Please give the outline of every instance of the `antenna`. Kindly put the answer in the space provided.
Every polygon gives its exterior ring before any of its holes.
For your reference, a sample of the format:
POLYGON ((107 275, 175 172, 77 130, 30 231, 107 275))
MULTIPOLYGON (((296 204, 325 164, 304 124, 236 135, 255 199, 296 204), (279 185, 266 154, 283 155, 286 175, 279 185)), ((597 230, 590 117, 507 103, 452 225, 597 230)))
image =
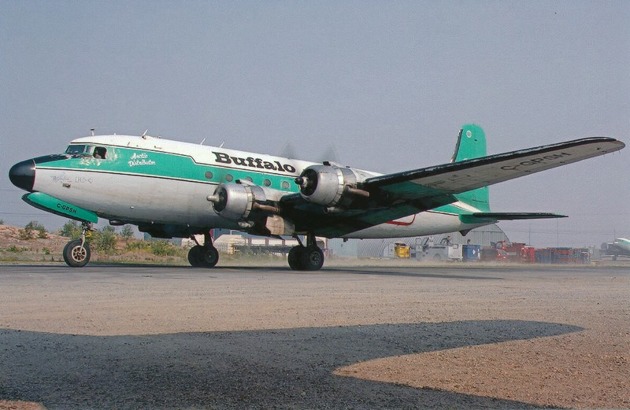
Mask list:
POLYGON ((147 135, 148 129, 146 129, 141 136, 143 139, 146 139, 147 135))
POLYGON ((91 135, 94 136, 95 134, 95 128, 91 128, 90 131, 91 131, 91 135))
POLYGON ((205 137, 200 143, 200 145, 203 145, 206 139, 205 137))
POLYGON ((225 142, 224 141, 220 144, 219 148, 222 148, 225 142))

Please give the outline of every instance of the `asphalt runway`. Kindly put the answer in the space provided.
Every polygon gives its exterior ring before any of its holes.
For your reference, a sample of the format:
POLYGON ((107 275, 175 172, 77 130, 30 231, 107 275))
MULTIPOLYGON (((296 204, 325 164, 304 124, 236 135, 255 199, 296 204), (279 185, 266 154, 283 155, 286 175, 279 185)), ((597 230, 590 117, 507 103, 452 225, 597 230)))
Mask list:
POLYGON ((441 388, 420 388, 401 382, 387 382, 339 373, 339 369, 389 358, 522 341, 529 343, 580 334, 589 324, 563 320, 561 312, 541 314, 566 297, 584 297, 590 286, 620 277, 627 286, 629 273, 623 268, 598 269, 565 267, 549 269, 490 267, 356 267, 326 268, 316 273, 297 273, 283 267, 224 267, 211 270, 173 267, 135 266, 90 266, 79 270, 60 266, 0 266, 0 290, 4 299, 0 313, 0 399, 6 403, 33 402, 52 408, 308 408, 540 408, 540 402, 508 399, 500 395, 468 394, 441 388), (508 308, 523 304, 517 311, 508 308), (557 283, 558 292, 549 291, 557 283))

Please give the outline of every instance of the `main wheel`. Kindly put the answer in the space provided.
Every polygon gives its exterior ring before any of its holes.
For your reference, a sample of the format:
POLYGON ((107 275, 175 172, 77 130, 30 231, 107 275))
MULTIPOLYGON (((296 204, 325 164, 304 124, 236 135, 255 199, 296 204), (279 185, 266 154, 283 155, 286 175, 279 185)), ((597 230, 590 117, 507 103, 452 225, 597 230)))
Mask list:
POLYGON ((218 262, 219 258, 219 254, 217 250, 213 247, 207 248, 203 246, 197 245, 190 249, 188 255, 188 260, 192 267, 202 267, 211 268, 215 266, 218 262))
POLYGON ((82 267, 86 265, 89 261, 91 256, 91 252, 88 244, 86 243, 82 244, 82 240, 79 239, 68 242, 63 249, 63 256, 64 260, 68 266, 73 267, 82 267))
POLYGON ((204 248, 202 255, 202 266, 204 267, 211 268, 215 266, 218 262, 219 258, 219 254, 216 248, 212 247, 208 248, 204 248))
POLYGON ((302 255, 305 248, 302 246, 296 246, 291 248, 288 254, 288 264, 292 270, 304 270, 302 263, 302 255))
POLYGON ((189 262, 191 266, 196 267, 201 267, 202 265, 202 260, 203 246, 197 245, 196 245, 189 250, 187 257, 189 262))
POLYGON ((320 248, 315 246, 304 248, 300 257, 300 263, 303 270, 314 271, 321 269, 323 265, 324 261, 324 257, 323 252, 320 248))

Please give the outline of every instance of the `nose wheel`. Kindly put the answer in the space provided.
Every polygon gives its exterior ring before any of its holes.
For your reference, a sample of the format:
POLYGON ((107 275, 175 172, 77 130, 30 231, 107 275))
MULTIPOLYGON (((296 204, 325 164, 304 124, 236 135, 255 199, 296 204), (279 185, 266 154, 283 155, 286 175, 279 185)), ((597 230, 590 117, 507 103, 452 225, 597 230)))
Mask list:
POLYGON ((80 239, 69 241, 65 246, 63 250, 63 258, 67 265, 71 267, 83 267, 89 262, 91 255, 89 244, 86 240, 86 235, 92 228, 92 223, 82 223, 82 233, 80 239))

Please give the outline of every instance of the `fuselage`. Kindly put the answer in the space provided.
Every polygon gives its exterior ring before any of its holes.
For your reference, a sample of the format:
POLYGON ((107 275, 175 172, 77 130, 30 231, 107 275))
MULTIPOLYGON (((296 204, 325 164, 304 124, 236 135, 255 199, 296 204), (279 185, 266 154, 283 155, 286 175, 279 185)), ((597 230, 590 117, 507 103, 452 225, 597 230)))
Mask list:
POLYGON ((622 238, 618 238, 614 240, 613 244, 622 249, 630 253, 630 239, 622 238))
MULTIPOLYGON (((287 193, 296 193, 299 189, 294 180, 307 167, 315 163, 286 158, 144 136, 105 135, 80 138, 72 141, 64 154, 37 158, 16 164, 11 170, 10 177, 14 184, 28 191, 40 192, 94 213, 100 217, 120 223, 184 226, 193 228, 217 228, 240 229, 238 223, 219 216, 213 209, 207 199, 219 184, 241 181, 287 193)), ((460 221, 459 214, 478 211, 469 205, 457 202, 452 204, 351 233, 343 237, 361 238, 403 237, 469 230, 484 224, 465 224, 460 221)), ((367 177, 381 175, 374 172, 359 170, 367 177)))

